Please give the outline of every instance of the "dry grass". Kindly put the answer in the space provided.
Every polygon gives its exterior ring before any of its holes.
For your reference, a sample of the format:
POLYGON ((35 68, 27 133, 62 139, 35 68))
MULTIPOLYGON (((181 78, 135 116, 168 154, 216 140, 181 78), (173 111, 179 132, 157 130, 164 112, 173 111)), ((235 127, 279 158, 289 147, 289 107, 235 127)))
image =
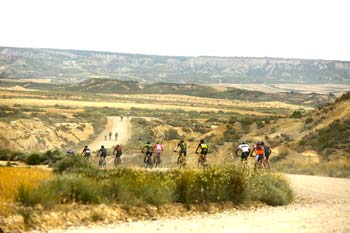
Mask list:
POLYGON ((107 107, 129 109, 133 107, 135 108, 152 109, 158 109, 165 110, 169 109, 172 110, 181 109, 185 111, 205 111, 216 112, 220 111, 229 112, 236 112, 242 114, 268 115, 270 114, 253 111, 229 108, 229 105, 227 108, 220 106, 220 108, 214 107, 216 106, 210 107, 201 107, 181 105, 159 104, 145 104, 129 102, 130 103, 106 102, 81 101, 67 100, 60 100, 38 99, 18 99, 12 98, 14 99, 0 99, 0 100, 3 105, 12 106, 19 103, 24 106, 39 106, 37 107, 60 105, 78 107, 100 107, 98 108, 107 107))
POLYGON ((13 212, 13 208, 11 208, 11 204, 16 203, 16 197, 18 194, 19 187, 22 185, 29 190, 33 189, 39 185, 42 181, 48 178, 52 175, 51 171, 44 170, 36 168, 24 168, 0 167, 0 215, 5 215, 9 214, 13 212))
POLYGON ((317 93, 326 94, 330 93, 330 92, 339 94, 345 92, 350 89, 350 84, 210 84, 206 86, 214 87, 218 90, 225 91, 229 87, 233 87, 246 90, 254 90, 269 93, 287 92, 292 90, 293 91, 301 93, 308 93, 313 92, 317 93))

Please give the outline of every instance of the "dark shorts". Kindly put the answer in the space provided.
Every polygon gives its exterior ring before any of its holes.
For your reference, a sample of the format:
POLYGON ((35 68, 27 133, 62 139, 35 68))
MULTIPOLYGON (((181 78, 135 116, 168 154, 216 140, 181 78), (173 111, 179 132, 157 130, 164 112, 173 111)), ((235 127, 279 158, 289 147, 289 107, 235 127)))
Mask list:
POLYGON ((262 161, 264 157, 263 153, 262 155, 257 155, 256 158, 257 161, 262 161))
POLYGON ((116 156, 120 157, 122 155, 122 151, 117 151, 116 156))
POLYGON ((249 156, 249 152, 242 152, 241 156, 241 160, 247 160, 248 156, 249 156))
POLYGON ((200 154, 205 155, 209 154, 208 153, 208 150, 206 149, 202 149, 200 154))
POLYGON ((269 156, 271 155, 265 155, 266 160, 269 160, 269 156))
POLYGON ((149 157, 151 157, 153 152, 146 152, 145 155, 149 157))
POLYGON ((186 150, 182 150, 179 152, 179 156, 180 155, 186 156, 187 155, 187 151, 186 150))

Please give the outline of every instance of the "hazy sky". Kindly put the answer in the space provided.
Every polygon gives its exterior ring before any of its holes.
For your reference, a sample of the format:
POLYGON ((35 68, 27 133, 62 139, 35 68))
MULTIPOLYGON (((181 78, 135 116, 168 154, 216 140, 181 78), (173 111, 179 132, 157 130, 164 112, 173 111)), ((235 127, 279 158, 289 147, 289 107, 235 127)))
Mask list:
POLYGON ((201 55, 224 56, 236 56, 314 58, 327 59, 350 60, 350 1, 344 0, 220 0, 104 0, 0 0, 0 46, 33 47, 79 49, 165 55, 178 55, 197 56, 201 55))

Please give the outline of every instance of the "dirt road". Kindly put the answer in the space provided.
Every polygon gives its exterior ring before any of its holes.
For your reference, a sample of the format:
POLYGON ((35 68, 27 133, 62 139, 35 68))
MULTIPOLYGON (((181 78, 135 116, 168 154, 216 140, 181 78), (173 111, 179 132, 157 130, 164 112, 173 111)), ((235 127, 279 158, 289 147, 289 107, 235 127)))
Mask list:
POLYGON ((288 177, 297 195, 297 201, 293 204, 287 206, 277 207, 269 207, 247 210, 234 210, 212 215, 205 214, 197 216, 172 219, 172 218, 153 221, 145 221, 129 222, 113 225, 104 226, 82 227, 71 228, 67 230, 56 230, 50 232, 67 232, 78 233, 82 232, 86 233, 99 232, 165 232, 169 233, 174 232, 258 232, 344 232, 350 232, 350 179, 345 179, 298 175, 289 175, 288 177))
POLYGON ((118 144, 122 144, 123 146, 127 142, 130 137, 130 131, 131 125, 130 120, 125 117, 121 121, 121 117, 117 116, 111 116, 107 117, 108 121, 105 130, 101 133, 98 136, 89 146, 92 151, 98 150, 103 144, 106 148, 110 148, 118 144), (117 139, 116 141, 115 135, 116 131, 118 134, 117 139), (110 131, 111 133, 111 139, 109 136, 110 131))

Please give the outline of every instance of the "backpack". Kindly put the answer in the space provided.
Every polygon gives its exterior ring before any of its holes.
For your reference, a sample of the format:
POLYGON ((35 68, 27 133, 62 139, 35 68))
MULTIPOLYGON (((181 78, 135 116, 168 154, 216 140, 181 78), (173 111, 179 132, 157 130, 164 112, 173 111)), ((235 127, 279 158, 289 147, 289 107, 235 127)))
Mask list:
POLYGON ((265 152, 265 156, 269 156, 271 154, 271 150, 268 146, 264 146, 265 152))

